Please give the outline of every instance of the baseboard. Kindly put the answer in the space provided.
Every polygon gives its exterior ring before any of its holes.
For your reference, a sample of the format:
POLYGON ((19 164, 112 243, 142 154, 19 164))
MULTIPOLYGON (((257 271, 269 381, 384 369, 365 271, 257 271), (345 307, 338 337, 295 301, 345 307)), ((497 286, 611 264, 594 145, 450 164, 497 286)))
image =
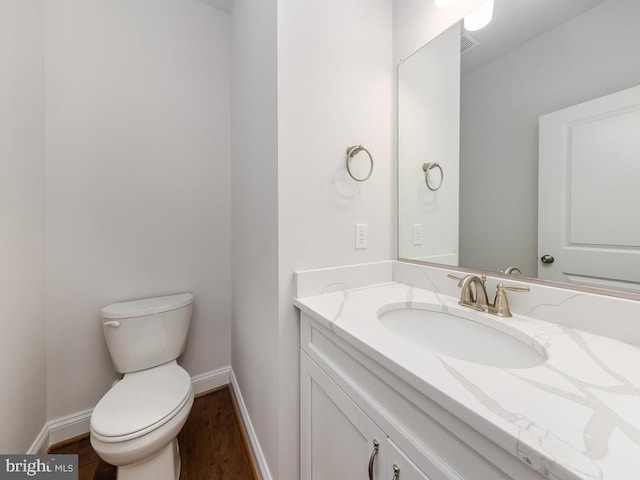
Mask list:
POLYGON ((258 468, 258 473, 262 480, 273 480, 265 457, 254 429, 245 403, 237 381, 233 371, 231 368, 230 373, 230 383, 244 426, 247 436, 248 436, 253 455, 258 468))
POLYGON ((50 445, 49 440, 49 431, 48 424, 45 425, 40 432, 29 449, 27 450, 26 454, 44 454, 50 445))
MULTIPOLYGON (((81 435, 88 433, 90 428, 90 420, 92 409, 79 412, 47 422, 27 453, 45 453, 51 446, 81 435)), ((219 369, 192 377, 192 382, 195 395, 229 384, 231 367, 224 367, 219 369)))
POLYGON ((91 414, 93 409, 89 409, 77 413, 56 419, 47 423, 47 425, 49 432, 49 439, 47 448, 53 445, 89 432, 91 414))
POLYGON ((192 377, 192 382, 195 395, 211 390, 213 390, 230 383, 229 379, 230 377, 231 368, 227 366, 216 370, 192 377))

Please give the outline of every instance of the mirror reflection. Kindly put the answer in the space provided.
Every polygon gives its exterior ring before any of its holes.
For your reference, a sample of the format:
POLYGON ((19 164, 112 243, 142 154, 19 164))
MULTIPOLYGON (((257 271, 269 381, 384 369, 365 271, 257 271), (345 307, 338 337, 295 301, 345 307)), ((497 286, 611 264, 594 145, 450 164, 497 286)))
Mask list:
POLYGON ((498 272, 515 265, 526 276, 635 292, 640 292, 640 165, 640 86, 640 61, 635 40, 640 4, 637 0, 495 0, 493 20, 483 29, 469 33, 458 23, 400 64, 398 85, 399 165, 399 257, 498 272))

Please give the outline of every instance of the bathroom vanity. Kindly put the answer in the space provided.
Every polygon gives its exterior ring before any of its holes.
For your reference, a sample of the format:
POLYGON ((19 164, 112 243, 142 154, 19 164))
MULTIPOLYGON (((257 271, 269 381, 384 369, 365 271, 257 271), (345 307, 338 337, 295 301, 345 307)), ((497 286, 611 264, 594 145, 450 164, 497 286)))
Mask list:
MULTIPOLYGON (((531 293, 508 293, 514 317, 504 318, 458 306, 458 282, 447 279, 447 269, 398 262, 379 263, 297 273, 295 305, 301 310, 301 479, 312 480, 333 478, 494 480, 499 479, 632 479, 640 470, 640 352, 639 302, 533 284, 531 293)), ((488 291, 493 292, 498 279, 487 279, 488 291)))

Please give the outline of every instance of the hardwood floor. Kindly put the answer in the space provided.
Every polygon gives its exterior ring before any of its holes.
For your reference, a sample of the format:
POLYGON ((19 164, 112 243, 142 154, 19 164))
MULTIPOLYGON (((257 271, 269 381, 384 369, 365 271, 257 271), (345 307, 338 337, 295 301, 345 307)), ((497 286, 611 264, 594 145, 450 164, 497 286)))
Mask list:
MULTIPOLYGON (((258 480, 251 462, 228 386, 196 398, 188 419, 178 438, 182 464, 180 480, 258 480)), ((79 455, 79 480, 116 480, 116 469, 99 458, 90 445, 89 438, 86 437, 65 445, 54 446, 49 452, 62 454, 67 453, 79 455)))

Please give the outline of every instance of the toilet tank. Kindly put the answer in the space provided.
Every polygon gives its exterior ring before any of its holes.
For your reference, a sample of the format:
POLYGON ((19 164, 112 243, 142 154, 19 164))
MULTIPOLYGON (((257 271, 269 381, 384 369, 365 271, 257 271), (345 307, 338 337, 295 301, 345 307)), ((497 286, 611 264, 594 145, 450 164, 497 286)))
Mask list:
POLYGON ((194 296, 189 293, 180 294, 118 303, 104 307, 101 311, 103 330, 106 342, 115 370, 121 373, 129 373, 154 367, 176 359, 181 355, 185 348, 187 335, 192 315, 194 296))

